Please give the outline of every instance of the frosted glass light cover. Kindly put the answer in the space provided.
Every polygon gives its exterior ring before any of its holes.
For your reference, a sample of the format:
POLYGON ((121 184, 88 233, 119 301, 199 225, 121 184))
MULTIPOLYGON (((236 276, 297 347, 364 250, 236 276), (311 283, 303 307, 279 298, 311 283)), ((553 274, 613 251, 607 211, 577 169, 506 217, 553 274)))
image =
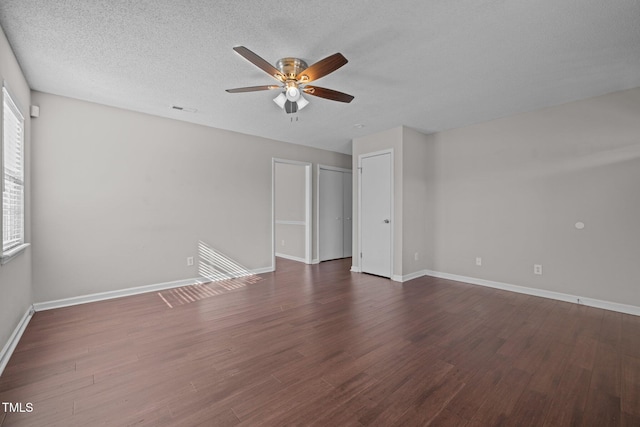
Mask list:
POLYGON ((310 102, 300 95, 298 100, 297 102, 298 110, 300 110, 302 109, 309 104, 309 103, 310 102))
POLYGON ((284 108, 285 104, 285 103, 287 100, 286 95, 285 97, 284 93, 280 93, 273 101, 281 108, 284 108))
POLYGON ((286 97, 289 101, 294 102, 298 101, 300 97, 300 92, 298 88, 294 86, 292 86, 287 89, 286 93, 286 97))

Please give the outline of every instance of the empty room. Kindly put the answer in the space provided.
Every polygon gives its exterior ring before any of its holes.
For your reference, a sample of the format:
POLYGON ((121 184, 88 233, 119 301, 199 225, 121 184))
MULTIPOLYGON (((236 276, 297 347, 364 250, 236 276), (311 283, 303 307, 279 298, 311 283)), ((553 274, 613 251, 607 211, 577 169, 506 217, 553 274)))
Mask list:
POLYGON ((640 4, 637 0, 593 1, 328 1, 320 3, 169 1, 48 1, 1 0, 0 15, 2 245, 0 257, 0 426, 640 426, 640 4))

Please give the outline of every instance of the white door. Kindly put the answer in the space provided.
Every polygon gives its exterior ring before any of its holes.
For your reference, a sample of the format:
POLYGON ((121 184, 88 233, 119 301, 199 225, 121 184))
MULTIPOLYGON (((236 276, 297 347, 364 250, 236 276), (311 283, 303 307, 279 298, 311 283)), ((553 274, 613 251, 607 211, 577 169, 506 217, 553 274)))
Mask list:
POLYGON ((361 271, 368 273, 391 278, 392 273, 392 227, 391 218, 392 208, 391 204, 392 198, 392 176, 391 153, 378 154, 380 155, 364 156, 360 158, 361 176, 360 182, 361 202, 360 209, 361 237, 361 271))
POLYGON ((348 172, 343 172, 343 219, 344 217, 343 226, 343 257, 352 257, 352 173, 348 172))
POLYGON ((319 258, 321 261, 343 258, 343 173, 339 171, 319 169, 319 230, 320 234, 319 239, 319 258))

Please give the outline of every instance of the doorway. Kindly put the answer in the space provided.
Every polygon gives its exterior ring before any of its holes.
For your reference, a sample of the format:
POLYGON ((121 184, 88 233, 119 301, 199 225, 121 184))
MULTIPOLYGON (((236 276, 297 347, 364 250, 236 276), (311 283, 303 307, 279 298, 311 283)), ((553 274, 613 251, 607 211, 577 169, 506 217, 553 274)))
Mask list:
POLYGON ((318 243, 317 250, 320 261, 352 257, 352 171, 348 169, 318 165, 317 217, 318 217, 317 239, 318 243))
POLYGON ((376 275, 391 278, 393 273, 393 227, 394 223, 393 212, 393 150, 388 150, 359 155, 359 169, 360 173, 359 188, 359 233, 360 267, 362 272, 376 275))
POLYGON ((311 163, 276 158, 272 160, 272 261, 274 271, 276 266, 275 260, 276 256, 308 264, 312 264, 311 227, 311 163))

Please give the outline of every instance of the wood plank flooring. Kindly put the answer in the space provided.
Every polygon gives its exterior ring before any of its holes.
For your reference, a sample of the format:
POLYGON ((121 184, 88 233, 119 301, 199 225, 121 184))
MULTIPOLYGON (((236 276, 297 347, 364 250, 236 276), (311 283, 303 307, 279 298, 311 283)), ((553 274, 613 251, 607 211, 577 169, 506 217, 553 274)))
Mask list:
POLYGON ((33 403, 31 413, 0 412, 1 426, 123 426, 132 425, 173 426, 364 426, 640 426, 640 317, 439 279, 425 277, 401 284, 370 275, 349 273, 350 259, 310 266, 278 258, 277 271, 229 291, 170 308, 157 293, 153 293, 36 313, 0 379, 0 402, 33 403))

